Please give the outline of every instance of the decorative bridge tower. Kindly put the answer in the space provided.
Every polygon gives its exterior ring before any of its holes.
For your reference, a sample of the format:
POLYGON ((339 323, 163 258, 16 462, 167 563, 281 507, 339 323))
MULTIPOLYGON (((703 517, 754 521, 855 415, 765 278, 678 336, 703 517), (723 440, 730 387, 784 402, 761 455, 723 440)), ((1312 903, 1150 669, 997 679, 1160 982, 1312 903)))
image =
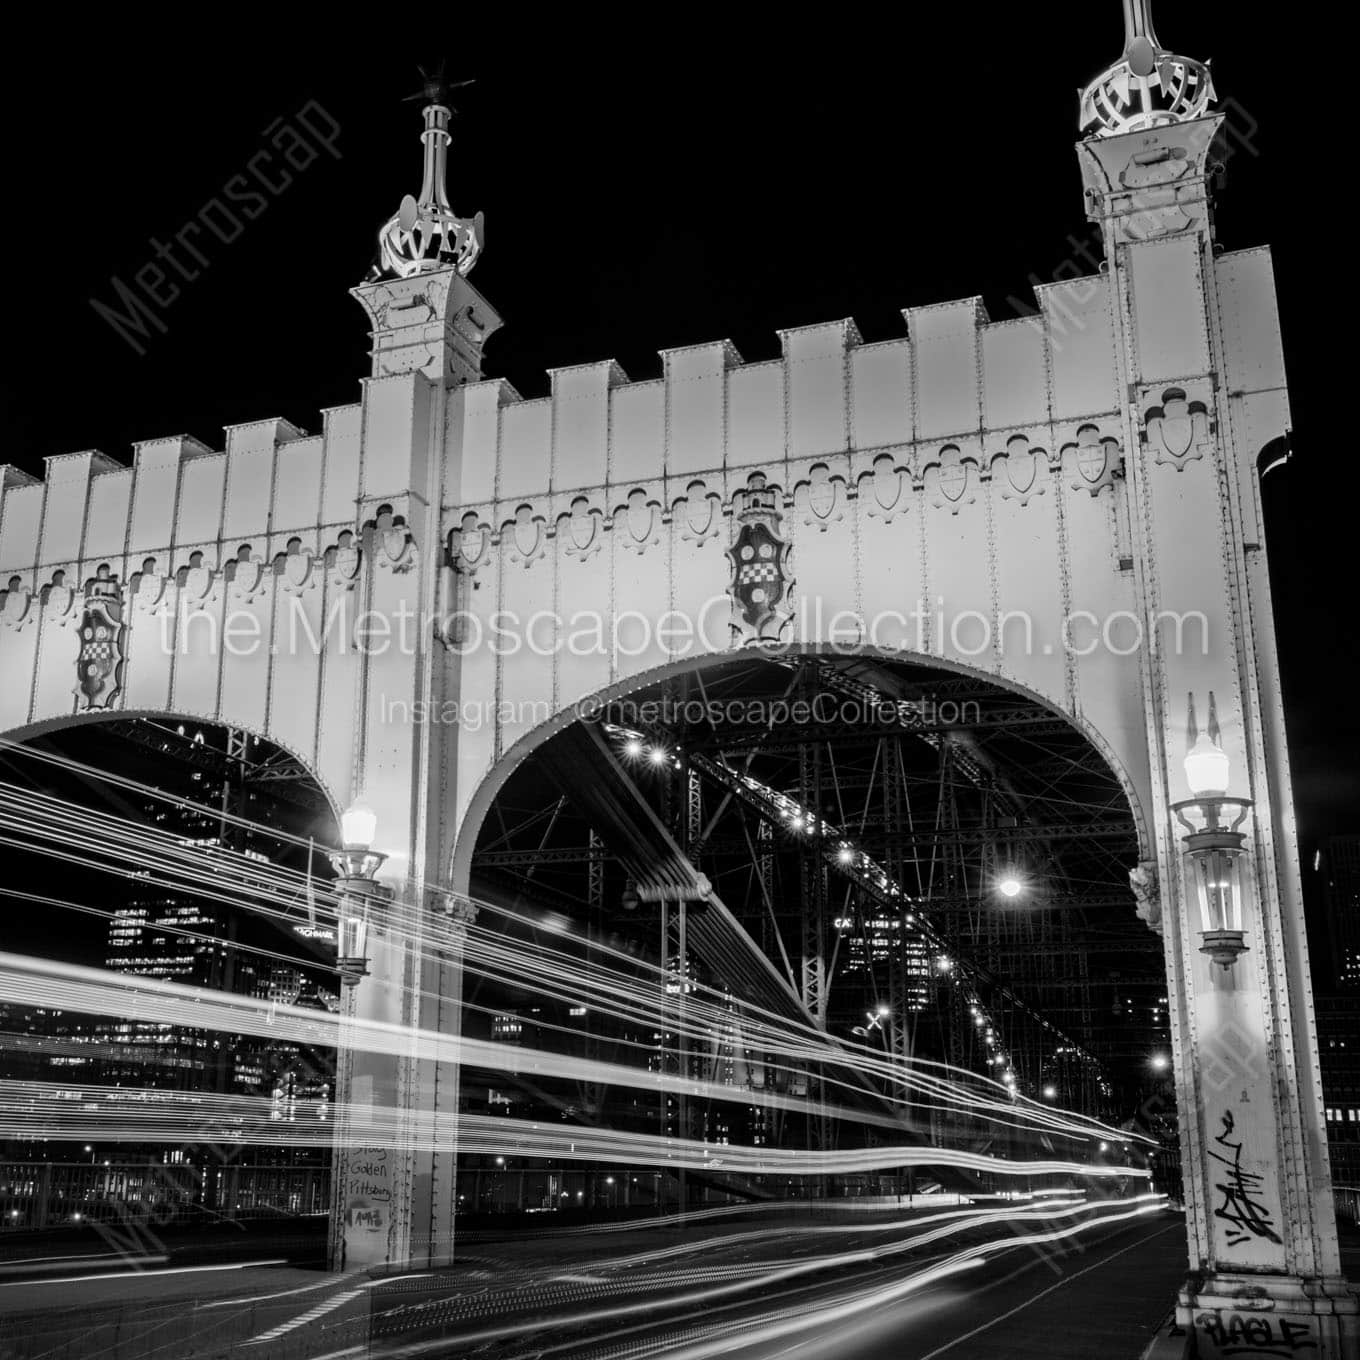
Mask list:
POLYGON ((1214 241, 1212 190, 1230 146, 1227 115, 1210 110, 1216 98, 1208 66, 1164 49, 1153 31, 1147 0, 1124 0, 1125 50, 1082 94, 1080 158, 1090 218, 1102 233, 1120 379, 1126 393, 1125 460, 1137 615, 1205 615, 1205 645, 1158 645, 1140 650, 1172 1028, 1192 1276, 1180 1295, 1175 1331, 1195 1334, 1198 1356, 1266 1354, 1356 1355, 1356 1302, 1341 1272, 1330 1182, 1295 830, 1257 466, 1263 447, 1288 426, 1271 266, 1265 249, 1221 257, 1214 241), (1196 701, 1210 721, 1207 736, 1196 725, 1196 701), (1259 375, 1275 369, 1281 380, 1268 391, 1259 375))
MULTIPOLYGON (((456 1048, 462 993, 461 940, 474 913, 467 904, 425 886, 444 882, 449 858, 445 770, 457 760, 457 729, 433 722, 392 721, 393 702, 409 715, 412 703, 436 711, 459 695, 460 677, 430 636, 427 625, 366 665, 357 720, 352 793, 376 809, 370 824, 406 852, 388 865, 392 883, 357 887, 366 935, 362 977, 352 977, 344 995, 346 1024, 396 1025, 410 1034, 410 1052, 379 1051, 341 1039, 336 1102, 375 1123, 391 1115, 388 1136, 368 1145, 343 1124, 337 1125, 330 1254, 336 1267, 351 1270, 400 1262, 439 1264, 452 1260, 456 1191, 456 1154, 452 1123, 457 1116, 460 1071, 456 1048)), ((372 369, 363 400, 367 435, 359 506, 376 512, 368 556, 389 569, 372 573, 367 607, 386 618, 433 619, 440 608, 444 506, 459 501, 464 390, 482 378, 482 347, 502 321, 467 279, 485 239, 482 214, 463 220, 451 209, 446 184, 452 110, 442 74, 424 83, 423 179, 418 199, 408 194, 378 233, 378 257, 369 279, 352 291, 372 323, 372 369)))

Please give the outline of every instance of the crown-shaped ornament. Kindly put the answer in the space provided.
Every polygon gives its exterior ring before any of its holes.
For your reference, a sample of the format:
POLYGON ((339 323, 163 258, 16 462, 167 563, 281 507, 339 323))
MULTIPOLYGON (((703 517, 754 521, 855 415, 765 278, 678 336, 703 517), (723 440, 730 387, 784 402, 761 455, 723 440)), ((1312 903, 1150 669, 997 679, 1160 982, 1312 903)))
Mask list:
POLYGON ((451 139, 449 128, 454 109, 447 101, 449 91, 471 85, 472 81, 445 83, 442 65, 433 76, 420 69, 424 82, 422 91, 410 98, 426 100, 423 112, 424 173, 419 199, 406 194, 397 212, 379 231, 379 263, 375 268, 375 276, 407 278, 451 266, 466 277, 482 251, 484 236, 483 216, 480 212, 470 219, 459 218, 451 209, 446 188, 447 152, 451 139))
POLYGON ((1095 78, 1081 93, 1080 125, 1083 136, 1108 137, 1201 118, 1216 97, 1208 64, 1177 55, 1162 47, 1152 28, 1149 0, 1123 0, 1125 43, 1123 57, 1095 78))

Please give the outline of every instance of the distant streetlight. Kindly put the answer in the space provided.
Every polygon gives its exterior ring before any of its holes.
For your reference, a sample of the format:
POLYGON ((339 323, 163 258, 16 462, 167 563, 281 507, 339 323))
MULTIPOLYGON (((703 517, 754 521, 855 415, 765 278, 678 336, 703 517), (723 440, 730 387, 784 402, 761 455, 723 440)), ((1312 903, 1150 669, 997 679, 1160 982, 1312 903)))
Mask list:
POLYGON ((1153 1069, 1157 1071, 1165 1071, 1169 1066, 1169 1059, 1165 1053, 1157 1053, 1151 1056, 1150 1063, 1153 1069))
POLYGON ((1050 1084, 1043 1087, 1043 1094, 1046 1099, 1055 1099, 1057 1096, 1057 1090, 1054 1085, 1050 1084))
POLYGON ((1015 875, 1007 875, 1001 879, 998 885, 998 890, 1005 898, 1012 899, 1018 896, 1022 891, 1023 885, 1015 875))
POLYGON ((624 747, 625 755, 632 759, 638 759, 643 753, 643 745, 640 739, 633 737, 627 740, 624 747))

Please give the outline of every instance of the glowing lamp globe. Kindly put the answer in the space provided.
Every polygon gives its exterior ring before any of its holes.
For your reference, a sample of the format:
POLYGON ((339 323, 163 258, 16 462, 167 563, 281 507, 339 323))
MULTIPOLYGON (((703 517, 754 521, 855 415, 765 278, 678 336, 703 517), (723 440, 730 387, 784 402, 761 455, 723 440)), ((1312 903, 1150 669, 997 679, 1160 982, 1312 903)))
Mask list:
POLYGON ((330 854, 331 864, 338 877, 351 885, 350 891, 360 879, 372 887, 377 871, 386 859, 385 855, 372 848, 376 833, 377 818, 375 812, 365 804, 356 801, 340 817, 341 849, 330 854))
POLYGON ((1226 795, 1229 783, 1230 765, 1228 755, 1207 735, 1199 735, 1183 761, 1188 785, 1193 796, 1198 798, 1226 795))
POLYGON ((1018 896, 1022 890, 1022 886, 1017 877, 1009 875, 1000 881, 998 885, 998 890, 1004 897, 1012 899, 1018 896))
POLYGON ((341 829, 343 846, 347 849, 367 851, 371 849, 376 836, 377 817, 372 808, 361 802, 355 802, 341 815, 341 829))

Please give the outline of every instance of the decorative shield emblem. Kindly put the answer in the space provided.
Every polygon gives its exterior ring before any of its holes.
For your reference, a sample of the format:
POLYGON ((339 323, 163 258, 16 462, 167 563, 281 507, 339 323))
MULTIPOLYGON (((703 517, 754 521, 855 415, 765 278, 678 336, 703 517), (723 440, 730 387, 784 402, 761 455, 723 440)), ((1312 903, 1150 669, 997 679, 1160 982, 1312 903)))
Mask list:
POLYGON ((490 526, 481 523, 474 512, 469 512, 463 516, 461 528, 451 531, 449 553, 454 569, 464 574, 472 574, 483 564, 491 546, 491 535, 490 526))
POLYGON ((352 589, 357 582, 361 563, 361 551, 353 540, 353 534, 349 531, 345 531, 340 534, 337 544, 331 551, 331 566, 335 584, 344 589, 352 589))
POLYGON ((1106 470, 1108 459, 1108 454, 1104 443, 1092 429, 1088 435, 1084 435, 1077 449, 1078 466, 1083 477, 1090 483, 1094 484, 1101 479, 1106 470))
POLYGON ((1160 422, 1160 437, 1166 452, 1173 459, 1183 459, 1190 450, 1194 435, 1194 431, 1187 404, 1183 396, 1178 395, 1166 401, 1163 416, 1160 422))
POLYGON ((265 571, 264 564, 252 557, 247 549, 243 549, 232 569, 231 593, 235 601, 245 603, 251 602, 262 592, 265 582, 265 571))
POLYGON ((909 485, 906 476, 906 469, 897 467, 893 456, 885 453, 878 456, 874 461, 872 475, 870 479, 873 494, 869 507, 869 514, 880 516, 890 522, 899 505, 904 499, 904 488, 909 485))
POLYGON ((1180 472, 1188 462, 1203 458, 1212 448, 1210 421, 1205 402, 1188 400, 1186 391, 1172 387, 1162 394, 1162 405, 1149 410, 1146 417, 1146 440, 1152 444, 1155 462, 1172 464, 1180 472))
POLYGON ((80 648, 77 663, 77 698, 84 697, 86 710, 108 708, 121 689, 124 637, 123 608, 119 584, 110 578, 108 566, 101 566, 97 577, 87 584, 85 605, 80 631, 80 648))
POLYGON ((75 595, 73 589, 65 584, 65 571, 58 570, 54 573, 52 582, 42 593, 43 608, 47 619, 64 627, 70 622, 75 595))
POLYGON ((383 550, 390 564, 395 568, 403 566, 407 553, 410 537, 404 526, 391 526, 382 532, 381 539, 383 550))
POLYGON ((585 497, 578 497, 573 500, 567 522, 569 537, 569 550, 578 555, 585 554, 593 546, 597 546, 599 514, 591 512, 588 501, 585 497))
POLYGON ((944 497, 951 502, 957 502, 961 500, 967 488, 968 480, 968 468, 959 460, 952 460, 941 464, 939 471, 939 487, 944 497))
POLYGON ((1003 462, 1008 486, 1003 486, 1003 495, 1018 499, 1023 506, 1033 494, 1042 494, 1043 488, 1040 482, 1040 458, 1025 436, 1016 436, 1009 439, 1003 462))
POLYGON ((214 589, 216 581, 214 570, 205 564, 204 555, 200 550, 191 553, 189 565, 181 569, 177 578, 182 591, 185 608, 195 611, 206 608, 214 589))
POLYGON ((1094 497, 1107 486, 1112 486, 1120 463, 1119 445, 1115 439, 1102 436, 1095 425, 1084 425, 1077 431, 1077 444, 1064 446, 1064 457, 1070 450, 1075 467, 1069 464, 1070 484, 1074 490, 1086 490, 1094 497))
POLYGON ((977 487, 977 465, 972 457, 965 457, 957 445, 946 445, 941 449, 938 462, 925 469, 925 482, 930 491, 931 503, 938 508, 947 509, 957 515, 963 506, 975 503, 977 487))
POLYGON ((11 578, 8 589, 4 592, 0 592, 0 620, 12 628, 17 629, 32 621, 34 616, 32 593, 22 586, 21 578, 16 576, 11 578))
POLYGON ((531 505, 523 504, 517 507, 514 519, 504 526, 502 532, 503 538, 508 527, 512 549, 512 559, 520 562, 527 567, 539 556, 543 546, 543 520, 541 516, 534 516, 531 505))
POLYGON ((747 490, 745 507, 738 516, 741 527, 736 540, 727 552, 732 571, 730 591, 743 623, 757 635, 777 613, 787 594, 791 579, 788 570, 789 544, 778 535, 780 517, 775 508, 775 491, 765 488, 761 477, 759 485, 747 490))
POLYGON ((299 540, 291 540, 281 560, 281 575, 284 588, 294 594, 300 593, 311 584, 313 557, 311 551, 302 547, 299 540))
POLYGON ((683 539, 701 544, 719 533, 721 525, 720 498, 709 491, 702 479, 689 483, 684 500, 677 503, 677 510, 682 508, 681 535, 683 539))

